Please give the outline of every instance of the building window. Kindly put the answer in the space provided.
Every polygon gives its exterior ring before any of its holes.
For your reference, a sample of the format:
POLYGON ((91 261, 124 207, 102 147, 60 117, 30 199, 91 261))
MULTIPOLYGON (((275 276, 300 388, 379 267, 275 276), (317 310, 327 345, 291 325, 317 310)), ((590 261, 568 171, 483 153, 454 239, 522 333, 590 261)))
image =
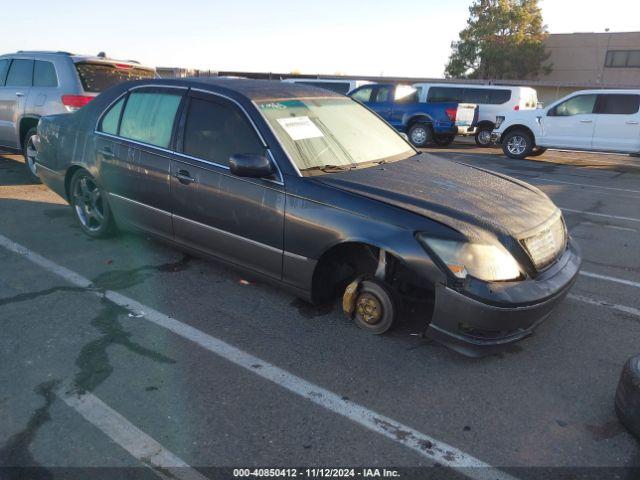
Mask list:
POLYGON ((607 52, 605 63, 605 67, 614 68, 640 68, 640 50, 612 50, 607 52))

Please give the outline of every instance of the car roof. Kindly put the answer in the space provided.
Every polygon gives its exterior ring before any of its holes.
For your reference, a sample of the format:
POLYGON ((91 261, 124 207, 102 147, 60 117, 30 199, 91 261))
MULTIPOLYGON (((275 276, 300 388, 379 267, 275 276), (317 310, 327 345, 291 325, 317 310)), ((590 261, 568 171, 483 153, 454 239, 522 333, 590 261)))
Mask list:
POLYGON ((640 94, 640 89, 592 89, 588 90, 577 90, 568 95, 581 94, 633 94, 637 95, 640 94))
POLYGON ((16 52, 1 55, 0 58, 27 57, 33 56, 40 57, 68 57, 75 63, 86 62, 111 64, 125 64, 132 67, 153 70, 155 70, 154 67, 142 65, 138 62, 134 60, 123 60, 100 56, 77 54, 64 51, 29 50, 21 50, 16 52))
POLYGON ((533 88, 525 86, 503 85, 492 85, 469 83, 440 83, 420 82, 411 84, 414 86, 444 87, 463 88, 471 88, 494 89, 511 90, 520 89, 524 89, 533 90, 533 88))
POLYGON ((131 82, 137 86, 151 85, 156 86, 168 85, 183 86, 219 93, 229 93, 234 92, 254 101, 306 98, 324 98, 329 97, 344 98, 344 95, 303 83, 293 83, 276 80, 265 80, 207 77, 190 77, 182 79, 153 79, 131 82))

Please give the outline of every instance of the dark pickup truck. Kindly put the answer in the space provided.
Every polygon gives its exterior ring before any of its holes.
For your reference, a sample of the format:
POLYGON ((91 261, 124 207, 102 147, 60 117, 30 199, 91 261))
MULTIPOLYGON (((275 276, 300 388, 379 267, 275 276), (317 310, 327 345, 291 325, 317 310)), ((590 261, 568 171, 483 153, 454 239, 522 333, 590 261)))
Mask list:
POLYGON ((478 114, 478 107, 473 104, 443 103, 432 103, 418 102, 418 91, 413 87, 407 85, 391 84, 369 84, 350 91, 349 96, 373 110, 397 130, 407 134, 412 144, 417 147, 424 147, 432 143, 441 146, 446 146, 453 142, 456 135, 474 135, 478 114))

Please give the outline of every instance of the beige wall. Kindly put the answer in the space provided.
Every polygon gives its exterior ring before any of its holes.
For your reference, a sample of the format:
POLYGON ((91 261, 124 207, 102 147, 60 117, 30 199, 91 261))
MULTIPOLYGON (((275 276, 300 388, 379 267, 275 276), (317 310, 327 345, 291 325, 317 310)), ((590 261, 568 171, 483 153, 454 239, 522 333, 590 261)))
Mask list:
POLYGON ((606 51, 611 50, 640 50, 640 32, 618 33, 590 33, 556 34, 550 35, 546 42, 547 49, 551 54, 549 61, 553 63, 553 72, 549 75, 541 76, 539 80, 566 83, 580 84, 586 86, 596 86, 600 85, 613 86, 640 87, 640 68, 605 68, 606 51))

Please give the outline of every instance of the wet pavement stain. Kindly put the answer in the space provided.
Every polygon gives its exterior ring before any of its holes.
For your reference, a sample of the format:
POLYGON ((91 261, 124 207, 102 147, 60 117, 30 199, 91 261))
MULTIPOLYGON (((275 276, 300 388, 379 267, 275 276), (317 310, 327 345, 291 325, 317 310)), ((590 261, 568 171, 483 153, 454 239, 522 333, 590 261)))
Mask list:
POLYGON ((18 294, 14 296, 5 298, 0 298, 0 306, 33 300, 37 298, 61 292, 86 292, 87 289, 79 287, 57 286, 59 287, 51 287, 51 288, 38 291, 18 294))
POLYGON ((186 255, 178 261, 155 266, 153 265, 148 265, 126 270, 113 270, 104 272, 91 281, 97 288, 109 290, 116 290, 125 289, 140 284, 152 276, 154 272, 171 273, 181 272, 187 269, 193 257, 186 255))
POLYGON ((300 315, 308 319, 311 319, 330 314, 334 309, 334 304, 316 305, 318 306, 309 303, 301 299, 297 298, 290 303, 290 306, 297 308, 300 315))
POLYGON ((107 350, 111 345, 120 345, 132 352, 157 362, 168 364, 176 364, 175 360, 145 347, 131 340, 132 334, 124 330, 118 319, 119 315, 127 315, 130 311, 107 300, 103 299, 102 309, 90 323, 101 332, 102 336, 90 342, 83 347, 75 363, 80 370, 76 375, 73 382, 77 393, 83 393, 87 391, 92 391, 112 374, 113 370, 107 350))
POLYGON ((4 467, 17 467, 15 468, 3 468, 3 480, 23 480, 27 478, 31 480, 46 480, 53 479, 52 473, 38 464, 33 458, 30 447, 36 436, 39 429, 51 419, 49 411, 55 397, 54 389, 58 386, 59 380, 50 380, 37 386, 34 391, 44 398, 45 404, 33 412, 24 430, 13 435, 0 450, 0 465, 4 467), (24 470, 28 468, 28 473, 24 470))

